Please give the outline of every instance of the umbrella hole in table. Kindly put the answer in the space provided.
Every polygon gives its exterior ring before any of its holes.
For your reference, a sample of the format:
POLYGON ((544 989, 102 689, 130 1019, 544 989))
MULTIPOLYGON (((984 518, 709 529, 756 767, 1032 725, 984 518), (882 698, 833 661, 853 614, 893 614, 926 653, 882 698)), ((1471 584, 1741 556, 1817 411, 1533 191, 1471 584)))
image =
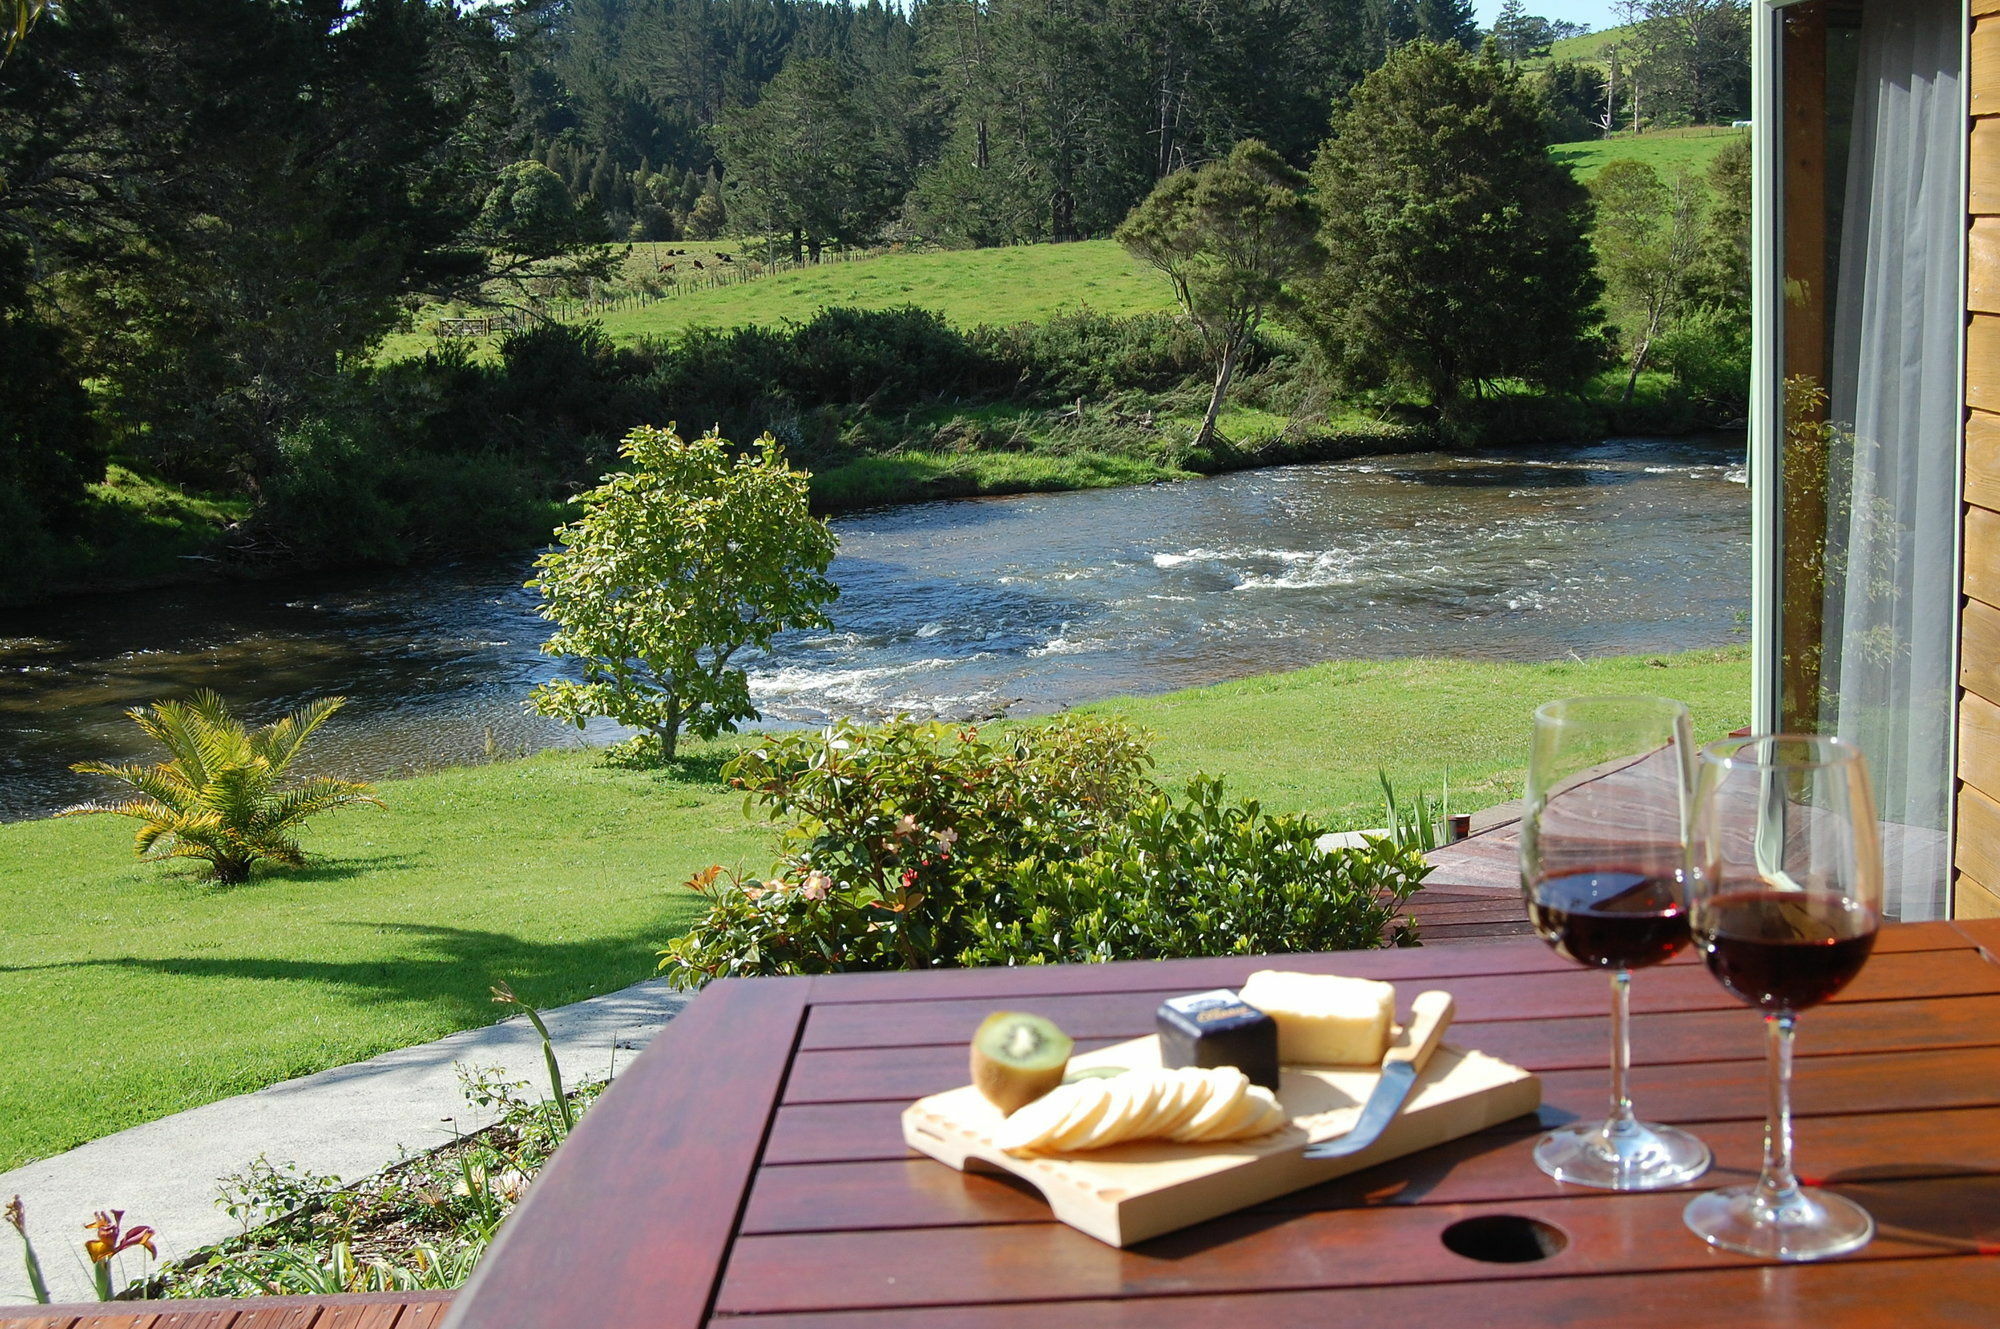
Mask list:
POLYGON ((1542 1260, 1560 1253, 1568 1244, 1568 1236, 1561 1228, 1543 1221, 1519 1215, 1495 1214, 1466 1219, 1448 1226, 1441 1234, 1441 1240, 1447 1249, 1463 1257, 1489 1263, 1524 1263, 1542 1260))

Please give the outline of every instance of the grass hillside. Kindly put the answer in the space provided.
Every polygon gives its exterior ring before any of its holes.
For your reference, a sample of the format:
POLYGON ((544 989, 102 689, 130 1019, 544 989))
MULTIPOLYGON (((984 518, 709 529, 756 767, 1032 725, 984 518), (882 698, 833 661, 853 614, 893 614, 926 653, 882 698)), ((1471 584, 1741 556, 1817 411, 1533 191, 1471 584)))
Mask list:
MULTIPOLYGON (((608 768, 598 753, 567 751, 381 783, 386 809, 355 808, 324 817, 307 835, 316 863, 224 889, 201 884, 188 866, 136 863, 128 824, 108 817, 0 824, 0 1061, 0 1170, 178 1110, 497 1019, 487 987, 505 979, 526 999, 548 1007, 624 986, 653 972, 655 948, 691 924, 697 903, 680 883, 709 862, 766 870, 775 836, 717 776, 725 744, 698 744, 672 773, 608 768)), ((1434 660, 1347 662, 1088 708, 1121 713, 1156 735, 1157 780, 1172 786, 1203 770, 1276 810, 1313 809, 1341 827, 1380 825, 1378 766, 1405 792, 1450 780, 1454 807, 1468 811, 1518 794, 1531 707, 1550 697, 1583 693, 1659 692, 1688 700, 1701 738, 1720 736, 1747 720, 1748 655, 1737 650, 1530 665, 1434 660)))
MULTIPOLYGON (((1062 310, 1086 307, 1109 314, 1133 314, 1170 308, 1173 296, 1167 282, 1108 239, 1059 244, 1040 244, 989 249, 894 254, 777 273, 745 283, 665 297, 642 307, 615 310, 598 316, 608 334, 623 342, 698 327, 724 328, 805 320, 825 307, 880 309, 912 304, 935 310, 960 327, 1042 320, 1062 310)), ((432 342, 429 333, 415 331, 392 338, 381 353, 388 360, 419 353, 432 342)), ((695 246, 710 253, 718 246, 695 246)))
POLYGON ((1555 42, 1548 57, 1528 63, 1532 66, 1571 61, 1602 66, 1606 63, 1606 53, 1610 47, 1620 44, 1631 35, 1631 25, 1620 25, 1555 42))
POLYGON ((1610 138, 1553 145, 1550 153, 1586 182, 1612 160, 1630 159, 1652 165, 1664 178, 1685 169, 1701 175, 1727 146, 1743 137, 1748 131, 1706 126, 1648 131, 1639 135, 1623 134, 1610 138))

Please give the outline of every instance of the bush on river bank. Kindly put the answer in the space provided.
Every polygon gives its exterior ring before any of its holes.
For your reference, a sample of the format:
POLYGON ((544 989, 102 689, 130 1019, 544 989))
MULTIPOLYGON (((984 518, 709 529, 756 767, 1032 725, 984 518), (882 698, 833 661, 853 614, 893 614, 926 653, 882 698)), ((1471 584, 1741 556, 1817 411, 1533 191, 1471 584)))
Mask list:
POLYGON ((595 326, 546 325, 509 334, 491 359, 479 360, 464 343, 447 343, 418 358, 356 370, 338 417, 315 420, 287 435, 254 511, 192 505, 174 524, 146 520, 106 491, 81 523, 89 538, 18 552, 16 565, 44 572, 0 584, 0 603, 19 603, 71 589, 194 578, 217 571, 408 563, 428 557, 517 550, 545 543, 568 497, 616 465, 616 441, 637 422, 753 438, 771 429, 794 464, 813 472, 813 505, 822 512, 924 498, 1104 487, 1279 464, 1458 445, 1518 445, 1612 434, 1683 433, 1704 421, 1671 378, 1649 375, 1632 403, 1620 406, 1610 381, 1577 398, 1501 390, 1470 406, 1447 440, 1419 412, 1393 403, 1353 404, 1334 396, 1298 344, 1265 334, 1251 348, 1217 442, 1203 449, 1191 443, 1210 385, 1198 338, 1172 315, 1063 314, 1044 323, 960 330, 930 310, 826 310, 801 325, 693 331, 634 345, 616 345, 595 326))

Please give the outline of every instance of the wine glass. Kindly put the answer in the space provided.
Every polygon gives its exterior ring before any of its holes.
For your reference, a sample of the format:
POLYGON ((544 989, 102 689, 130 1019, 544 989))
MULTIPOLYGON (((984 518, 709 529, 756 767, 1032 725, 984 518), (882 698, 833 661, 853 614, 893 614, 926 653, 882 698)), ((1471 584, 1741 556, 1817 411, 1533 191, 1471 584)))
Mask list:
POLYGON ((1832 997, 1857 974, 1871 953, 1883 903, 1879 833, 1865 760, 1854 745, 1836 738, 1780 734, 1713 743, 1702 751, 1691 837, 1691 929, 1712 974, 1737 998, 1765 1013, 1772 1087, 1762 1171, 1758 1181, 1700 1195, 1685 1210, 1686 1225, 1713 1245, 1776 1260, 1811 1260, 1856 1250, 1871 1238, 1875 1224, 1864 1209, 1843 1197, 1800 1184, 1793 1170, 1790 1089, 1794 1033, 1798 1012, 1832 997))
POLYGON ((1689 944, 1684 880, 1692 745, 1687 707, 1677 701, 1656 697, 1606 696, 1553 701, 1537 708, 1521 832, 1522 884, 1530 918, 1538 934, 1559 953, 1583 965, 1609 971, 1612 991, 1610 1115, 1602 1122, 1573 1124, 1544 1134, 1535 1147, 1536 1164, 1560 1181, 1620 1191, 1659 1189, 1692 1181, 1708 1168, 1711 1157, 1707 1146, 1684 1130, 1638 1121, 1629 1095, 1631 970, 1669 959, 1689 944))

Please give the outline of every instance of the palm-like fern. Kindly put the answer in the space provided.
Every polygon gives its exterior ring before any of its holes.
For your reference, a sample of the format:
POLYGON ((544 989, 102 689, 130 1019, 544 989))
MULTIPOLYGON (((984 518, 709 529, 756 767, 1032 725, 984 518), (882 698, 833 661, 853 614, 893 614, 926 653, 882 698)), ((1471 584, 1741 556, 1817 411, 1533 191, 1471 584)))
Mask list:
POLYGON ((293 834, 307 818, 330 809, 357 803, 380 805, 367 784, 324 777, 287 780, 286 769, 308 740, 346 701, 338 696, 315 701, 254 732, 233 716, 219 694, 204 689, 187 702, 166 701, 127 712, 143 731, 167 749, 170 760, 152 765, 85 762, 71 768, 79 772, 109 776, 131 786, 139 796, 125 801, 88 804, 65 810, 60 816, 111 813, 141 820, 134 846, 141 857, 202 859, 210 863, 212 880, 232 884, 246 881, 252 864, 261 859, 298 867, 306 858, 293 834))

